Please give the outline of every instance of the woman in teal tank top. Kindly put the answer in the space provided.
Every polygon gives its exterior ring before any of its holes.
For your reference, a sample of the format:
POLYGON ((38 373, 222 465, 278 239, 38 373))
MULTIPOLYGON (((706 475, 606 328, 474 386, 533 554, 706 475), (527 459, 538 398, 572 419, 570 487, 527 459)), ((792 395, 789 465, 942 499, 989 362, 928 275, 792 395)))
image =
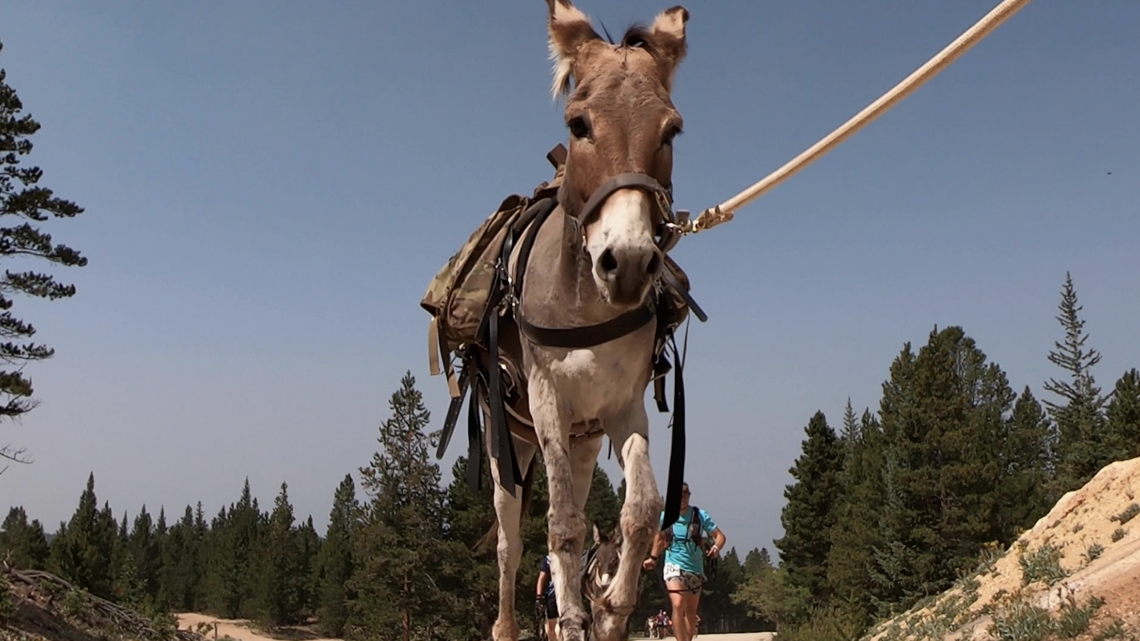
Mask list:
MULTIPOLYGON (((691 641, 696 631, 697 615, 701 589, 705 581, 705 558, 718 559, 727 539, 708 512, 690 504, 690 490, 686 482, 682 487, 680 513, 679 518, 670 529, 657 532, 649 556, 642 565, 647 570, 653 570, 664 551, 663 577, 669 592, 673 613, 674 635, 678 641, 691 641)), ((659 517, 659 527, 663 522, 663 512, 659 517)))

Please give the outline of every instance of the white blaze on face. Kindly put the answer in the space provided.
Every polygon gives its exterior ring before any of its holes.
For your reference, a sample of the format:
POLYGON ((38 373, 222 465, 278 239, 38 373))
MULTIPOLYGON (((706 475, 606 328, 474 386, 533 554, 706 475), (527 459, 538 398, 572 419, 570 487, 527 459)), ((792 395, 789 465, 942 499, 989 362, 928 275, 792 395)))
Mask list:
POLYGON ((640 189, 622 189, 611 195, 602 206, 597 218, 587 235, 587 249, 594 263, 593 275, 600 289, 607 298, 617 297, 626 299, 639 294, 648 281, 646 272, 649 262, 656 252, 652 231, 651 208, 651 196, 640 189))
POLYGON ((604 587, 609 585, 611 580, 611 576, 608 572, 601 575, 600 584, 604 587))

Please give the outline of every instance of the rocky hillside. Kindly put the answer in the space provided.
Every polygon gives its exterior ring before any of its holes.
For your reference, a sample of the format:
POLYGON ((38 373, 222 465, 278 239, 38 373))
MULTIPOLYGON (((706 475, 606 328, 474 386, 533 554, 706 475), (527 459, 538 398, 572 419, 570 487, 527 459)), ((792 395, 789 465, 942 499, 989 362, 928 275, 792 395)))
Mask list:
POLYGON ((178 631, 174 617, 167 615, 148 616, 134 610, 125 608, 77 589, 62 579, 46 572, 16 570, 0 563, 0 639, 26 641, 203 641, 205 637, 188 631, 178 631))
POLYGON ((1048 639, 1068 639, 1106 641, 1110 639, 1140 640, 1140 517, 1140 458, 1113 463, 1100 471, 1086 486, 1061 498, 1052 510, 1007 550, 994 549, 971 576, 961 579, 952 590, 918 604, 914 609, 876 627, 866 639, 873 641, 971 640, 976 641, 1040 641, 1048 639))

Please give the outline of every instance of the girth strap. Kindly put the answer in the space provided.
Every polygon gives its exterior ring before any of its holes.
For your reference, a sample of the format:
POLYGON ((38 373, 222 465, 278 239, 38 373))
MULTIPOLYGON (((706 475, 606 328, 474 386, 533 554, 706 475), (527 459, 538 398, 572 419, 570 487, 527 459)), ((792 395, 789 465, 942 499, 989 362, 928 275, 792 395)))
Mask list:
POLYGON ((536 344, 547 346, 565 348, 584 348, 605 343, 622 337, 649 323, 656 316, 652 305, 645 304, 612 319, 595 325, 569 328, 547 328, 530 324, 520 313, 515 316, 521 332, 536 344))

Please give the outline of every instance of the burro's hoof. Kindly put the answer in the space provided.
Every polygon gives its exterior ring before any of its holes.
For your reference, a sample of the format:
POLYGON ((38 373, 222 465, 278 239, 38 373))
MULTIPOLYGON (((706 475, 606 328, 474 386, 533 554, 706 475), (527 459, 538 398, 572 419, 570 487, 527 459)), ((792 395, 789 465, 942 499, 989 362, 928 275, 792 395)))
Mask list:
POLYGON ((493 641, 519 641, 519 629, 516 621, 512 619, 501 620, 496 621, 493 627, 492 632, 493 641))
POLYGON ((586 631, 589 624, 588 619, 584 611, 579 608, 574 608, 562 614, 559 621, 560 635, 559 641, 586 641, 586 631))

